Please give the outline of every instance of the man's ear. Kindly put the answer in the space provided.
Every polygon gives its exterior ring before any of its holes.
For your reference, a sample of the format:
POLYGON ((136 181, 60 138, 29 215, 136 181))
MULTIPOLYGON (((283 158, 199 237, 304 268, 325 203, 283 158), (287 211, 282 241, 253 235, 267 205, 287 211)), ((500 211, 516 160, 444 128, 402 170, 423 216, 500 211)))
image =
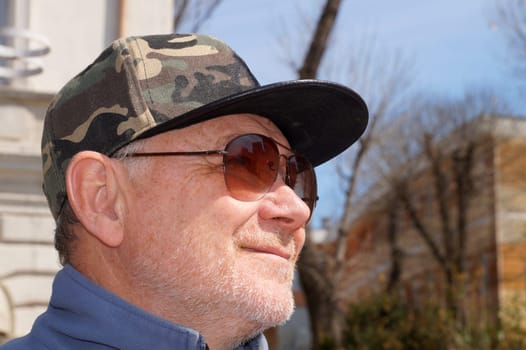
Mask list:
POLYGON ((105 245, 112 247, 118 247, 123 240, 124 234, 121 202, 123 199, 117 173, 111 159, 97 152, 89 151, 78 152, 71 160, 66 171, 66 186, 68 199, 73 210, 83 227, 105 245))

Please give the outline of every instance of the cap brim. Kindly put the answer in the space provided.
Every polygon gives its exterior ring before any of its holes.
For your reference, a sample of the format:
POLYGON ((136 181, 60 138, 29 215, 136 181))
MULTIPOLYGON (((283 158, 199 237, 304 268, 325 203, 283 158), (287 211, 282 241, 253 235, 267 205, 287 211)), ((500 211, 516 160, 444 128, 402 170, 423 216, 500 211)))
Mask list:
POLYGON ((355 142, 365 130, 368 120, 368 111, 365 103, 360 96, 349 88, 334 83, 316 80, 299 80, 272 84, 259 87, 209 103, 175 118, 169 120, 143 133, 139 138, 149 137, 169 130, 181 128, 221 116, 231 114, 246 113, 257 114, 272 120, 288 140, 292 149, 308 158, 314 166, 321 164, 342 152, 355 142))

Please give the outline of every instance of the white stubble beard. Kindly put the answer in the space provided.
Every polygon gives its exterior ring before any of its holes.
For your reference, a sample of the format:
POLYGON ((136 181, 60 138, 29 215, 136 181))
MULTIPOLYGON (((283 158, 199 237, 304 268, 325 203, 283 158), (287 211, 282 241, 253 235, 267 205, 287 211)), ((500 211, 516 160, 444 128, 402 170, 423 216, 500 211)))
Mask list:
MULTIPOLYGON (((286 322, 290 317, 294 309, 294 302, 292 290, 292 281, 295 267, 291 265, 281 267, 272 271, 266 271, 263 277, 249 266, 241 266, 245 262, 223 257, 206 256, 209 246, 186 247, 177 248, 173 255, 174 262, 160 262, 155 255, 136 259, 134 269, 137 274, 137 280, 144 282, 138 287, 154 290, 154 294, 160 296, 154 313, 175 322, 181 317, 177 313, 185 312, 197 320, 206 320, 217 323, 239 330, 238 339, 232 339, 238 342, 246 340, 266 329, 286 322), (188 251, 198 251, 196 256, 178 261, 177 256, 188 256, 188 251), (169 268, 171 273, 165 273, 169 268)), ((238 233, 240 237, 256 236, 255 230, 244 230, 238 233)))

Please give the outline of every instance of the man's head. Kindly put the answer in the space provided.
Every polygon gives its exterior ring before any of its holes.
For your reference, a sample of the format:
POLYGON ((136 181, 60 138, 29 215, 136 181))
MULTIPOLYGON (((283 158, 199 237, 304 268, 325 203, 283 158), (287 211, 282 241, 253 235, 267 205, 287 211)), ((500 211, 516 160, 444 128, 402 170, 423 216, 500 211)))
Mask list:
POLYGON ((309 164, 318 165, 343 151, 361 135, 367 123, 367 109, 360 97, 345 87, 321 81, 296 81, 260 86, 241 59, 225 44, 210 37, 195 35, 163 35, 122 39, 115 42, 93 63, 64 87, 52 103, 46 116, 42 144, 44 191, 57 224, 56 244, 63 261, 72 263, 82 272, 125 299, 154 313, 185 325, 195 326, 196 321, 244 320, 248 333, 286 320, 292 309, 290 285, 295 262, 304 241, 304 227, 310 216, 315 198, 315 178, 309 164))

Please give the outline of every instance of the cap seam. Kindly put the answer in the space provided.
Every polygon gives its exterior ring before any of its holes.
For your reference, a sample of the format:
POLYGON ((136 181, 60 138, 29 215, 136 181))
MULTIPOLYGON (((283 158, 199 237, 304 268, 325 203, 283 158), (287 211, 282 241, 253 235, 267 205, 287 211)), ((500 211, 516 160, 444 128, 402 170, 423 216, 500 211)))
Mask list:
MULTIPOLYGON (((148 81, 149 79, 150 78, 146 69, 146 65, 144 63, 144 57, 145 57, 141 49, 140 45, 136 45, 138 53, 139 52, 141 60, 140 64, 143 66, 144 75, 145 77, 144 82, 148 89, 148 94, 150 103, 154 103, 151 95, 151 91, 150 86, 148 81)), ((138 79, 135 80, 137 80, 137 84, 140 86, 138 79)), ((133 39, 137 42, 137 37, 133 39)), ((145 100, 145 103, 148 107, 148 104, 145 100)), ((139 89, 142 93, 142 88, 141 90, 139 86, 139 89)), ((144 95, 141 94, 143 97, 144 99, 144 95)))
MULTIPOLYGON (((141 85, 137 76, 137 70, 134 63, 136 58, 140 58, 141 59, 139 64, 142 64, 144 69, 145 77, 147 77, 146 67, 144 64, 143 54, 137 42, 138 37, 133 37, 129 39, 135 41, 134 47, 131 47, 124 39, 122 44, 128 51, 130 56, 130 60, 125 60, 124 63, 127 66, 126 73, 130 86, 136 91, 130 91, 128 92, 130 96, 135 95, 142 104, 144 109, 144 113, 150 114, 151 120, 147 117, 146 123, 142 128, 136 131, 132 138, 128 140, 128 142, 122 145, 117 145, 112 152, 135 140, 141 134, 145 131, 157 125, 153 116, 149 105, 143 94, 144 91, 141 87, 141 85), (139 52, 139 57, 136 56, 135 51, 139 52)), ((140 113, 136 112, 138 108, 134 107, 134 117, 139 117, 140 113)), ((149 91, 148 93, 150 101, 152 101, 151 92, 149 91)), ((145 83, 150 91, 147 80, 145 83)))
MULTIPOLYGON (((53 215, 56 220, 58 218, 62 210, 67 197, 65 182, 66 173, 62 171, 62 169, 58 167, 57 160, 55 156, 55 141, 57 138, 53 122, 54 118, 52 118, 51 122, 47 124, 49 128, 47 132, 51 148, 49 152, 49 156, 51 157, 51 161, 53 172, 56 177, 60 183, 60 190, 62 190, 64 194, 60 200, 60 203, 58 203, 58 194, 60 193, 55 193, 55 199, 58 209, 56 213, 51 209, 53 215)), ((49 193, 50 189, 48 187, 45 193, 49 193)), ((47 183, 44 179, 43 184, 47 183)), ((47 128, 45 128, 44 131, 45 133, 47 128)))

